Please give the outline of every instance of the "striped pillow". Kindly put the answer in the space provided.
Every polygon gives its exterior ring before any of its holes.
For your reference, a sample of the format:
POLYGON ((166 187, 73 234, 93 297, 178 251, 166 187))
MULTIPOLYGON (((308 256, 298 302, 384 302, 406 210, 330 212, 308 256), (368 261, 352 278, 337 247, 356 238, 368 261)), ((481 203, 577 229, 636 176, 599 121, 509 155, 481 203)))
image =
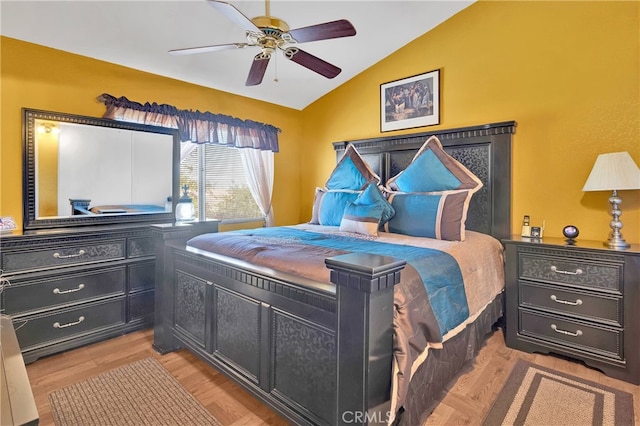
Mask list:
POLYGON ((378 229, 383 214, 384 206, 380 204, 366 205, 357 204, 353 202, 349 202, 346 207, 340 225, 340 231, 351 232, 373 236, 378 236, 378 229))
POLYGON ((395 215, 384 226, 385 231, 413 236, 455 241, 463 241, 465 237, 465 224, 469 203, 473 192, 469 189, 426 193, 413 193, 391 192, 388 199, 395 210, 395 215))
POLYGON ((347 204, 356 200, 362 191, 346 190, 329 190, 321 188, 316 188, 316 192, 313 206, 311 224, 316 224, 328 226, 339 226, 341 222, 347 204))

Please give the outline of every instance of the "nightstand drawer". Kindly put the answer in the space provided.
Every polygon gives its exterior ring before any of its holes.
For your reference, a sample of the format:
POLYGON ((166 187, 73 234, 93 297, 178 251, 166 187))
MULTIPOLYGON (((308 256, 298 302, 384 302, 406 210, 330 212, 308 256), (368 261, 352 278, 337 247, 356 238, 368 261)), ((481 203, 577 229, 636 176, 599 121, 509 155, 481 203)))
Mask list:
POLYGON ((96 243, 88 243, 80 245, 76 245, 64 244, 25 251, 17 251, 2 254, 2 269, 5 274, 24 271, 37 270, 106 261, 124 259, 125 255, 125 240, 119 240, 96 243))
POLYGON ((622 265, 601 263, 568 258, 540 256, 529 253, 519 253, 519 279, 540 280, 553 283, 570 284, 582 287, 588 287, 613 291, 622 293, 622 265))
POLYGON ((558 313, 578 316, 590 320, 597 320, 609 323, 616 326, 622 326, 622 299, 614 296, 598 296, 582 292, 573 291, 569 289, 524 282, 519 282, 519 288, 520 306, 548 310, 552 310, 558 313))
POLYGON ((69 309, 56 311, 47 315, 37 315, 18 318, 14 318, 14 325, 20 346, 23 351, 41 346, 45 346, 82 335, 89 334, 111 327, 121 326, 125 323, 126 301, 124 296, 119 298, 98 303, 92 303, 69 309))
POLYGON ((556 343, 563 346, 591 352, 619 360, 623 359, 622 330, 586 324, 582 322, 569 320, 551 315, 538 314, 527 310, 519 310, 519 334, 556 343))
POLYGON ((125 291, 126 267, 122 266, 115 268, 95 270, 69 275, 56 279, 52 277, 24 283, 14 283, 6 288, 4 308, 6 314, 14 315, 29 311, 47 309, 66 304, 72 304, 91 299, 113 295, 124 295, 125 291))

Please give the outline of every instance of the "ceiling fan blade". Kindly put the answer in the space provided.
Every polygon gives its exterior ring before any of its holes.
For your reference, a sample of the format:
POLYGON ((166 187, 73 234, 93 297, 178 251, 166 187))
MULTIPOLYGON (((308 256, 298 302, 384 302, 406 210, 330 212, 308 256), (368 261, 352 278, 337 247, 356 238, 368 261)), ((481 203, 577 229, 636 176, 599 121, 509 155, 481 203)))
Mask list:
POLYGON ((285 50, 285 57, 309 69, 330 79, 336 77, 341 71, 341 69, 309 53, 294 47, 285 50))
POLYGON ((260 53, 254 57, 245 85, 250 86, 259 85, 262 81, 266 71, 266 69, 270 59, 270 56, 266 56, 260 53))
POLYGON ((208 0, 209 5, 210 5, 224 15, 230 20, 241 27, 246 31, 261 33, 263 32, 247 17, 231 4, 225 2, 212 0, 208 0))
POLYGON ((352 24, 347 20, 343 19, 291 30, 288 32, 298 43, 302 43, 312 41, 354 36, 356 31, 352 24))
POLYGON ((168 53, 175 56, 202 53, 224 50, 244 48, 251 45, 247 43, 229 43, 231 44, 226 44, 206 46, 189 48, 179 49, 170 50, 168 53))

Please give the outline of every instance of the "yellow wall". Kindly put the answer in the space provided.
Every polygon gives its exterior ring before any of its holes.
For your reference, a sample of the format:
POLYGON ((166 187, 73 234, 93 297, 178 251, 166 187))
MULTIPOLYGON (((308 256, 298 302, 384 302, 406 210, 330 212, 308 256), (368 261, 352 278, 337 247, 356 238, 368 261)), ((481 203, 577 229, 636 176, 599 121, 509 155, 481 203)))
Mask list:
MULTIPOLYGON (((581 228, 580 238, 606 240, 610 218, 607 193, 582 193, 582 187, 598 153, 627 150, 640 165, 640 2, 486 2, 481 0, 309 106, 301 112, 7 38, 1 38, 1 183, 0 214, 14 216, 21 223, 21 106, 100 117, 105 106, 94 99, 104 92, 138 101, 154 101, 188 109, 200 109, 273 124, 283 130, 280 136, 281 153, 276 154, 274 202, 277 224, 290 224, 310 220, 314 188, 323 184, 336 161, 331 142, 380 136, 379 87, 382 83, 437 69, 442 72, 441 125, 396 132, 407 133, 511 120, 517 120, 513 154, 513 230, 518 232, 523 214, 530 215, 534 226, 546 219, 546 235, 560 236, 563 225, 571 223, 581 228)), ((625 239, 640 244, 640 191, 621 191, 625 239)))
POLYGON ((18 227, 22 227, 22 177, 21 112, 22 107, 101 117, 105 110, 105 105, 97 101, 96 97, 103 93, 126 97, 133 101, 167 103, 179 108, 214 112, 271 124, 283 130, 279 137, 280 152, 275 155, 275 169, 273 202, 277 225, 297 223, 299 215, 300 173, 300 136, 299 111, 214 90, 76 55, 8 38, 2 36, 0 40, 1 46, 1 83, 0 116, 1 159, 0 216, 14 216, 18 227))
MULTIPOLYGON (((546 221, 545 235, 560 236, 563 225, 574 224, 580 228, 580 238, 606 240, 609 231, 610 209, 607 192, 582 193, 582 188, 598 154, 608 152, 629 151, 636 163, 640 165, 640 2, 488 2, 482 1, 471 6, 303 110, 304 157, 302 166, 301 221, 310 218, 314 187, 324 184, 336 161, 330 142, 380 136, 379 84, 436 69, 441 69, 441 125, 396 132, 405 133, 513 120, 518 122, 513 148, 512 230, 519 232, 523 215, 530 215, 534 226, 546 221)), ((640 191, 621 191, 623 234, 628 242, 640 243, 640 191)))

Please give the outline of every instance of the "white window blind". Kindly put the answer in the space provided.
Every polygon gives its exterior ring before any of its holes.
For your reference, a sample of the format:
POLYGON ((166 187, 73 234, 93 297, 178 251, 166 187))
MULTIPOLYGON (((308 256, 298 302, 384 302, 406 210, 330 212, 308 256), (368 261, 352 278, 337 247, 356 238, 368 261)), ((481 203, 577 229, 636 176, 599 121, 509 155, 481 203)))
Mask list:
POLYGON ((182 160, 180 170, 180 185, 188 184, 189 192, 196 208, 196 217, 203 219, 237 220, 261 218, 262 215, 250 192, 241 159, 239 149, 212 144, 199 145, 187 157, 182 160), (204 207, 204 217, 200 212, 204 207))

